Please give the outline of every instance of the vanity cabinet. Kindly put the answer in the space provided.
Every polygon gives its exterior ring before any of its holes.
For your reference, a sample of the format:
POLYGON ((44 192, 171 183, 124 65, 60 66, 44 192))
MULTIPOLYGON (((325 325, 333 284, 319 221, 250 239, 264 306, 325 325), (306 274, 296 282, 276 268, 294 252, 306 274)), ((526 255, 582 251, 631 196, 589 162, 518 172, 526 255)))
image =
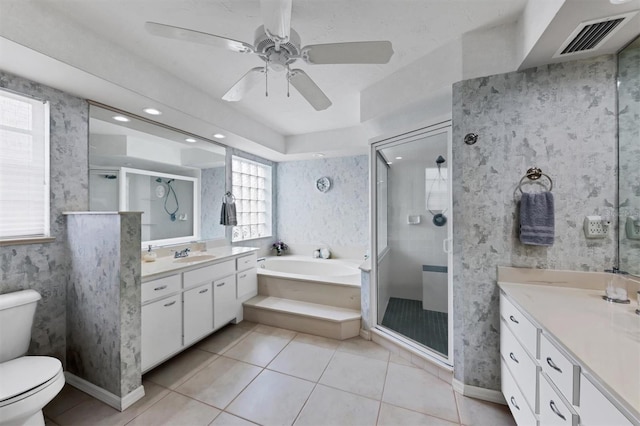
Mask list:
POLYGON ((141 289, 142 299, 142 333, 141 364, 143 373, 232 321, 242 322, 242 302, 257 294, 256 254, 249 254, 198 267, 194 265, 183 271, 160 278, 144 282, 141 289))
POLYGON ((618 410, 608 397, 604 395, 582 371, 580 364, 564 349, 563 345, 539 326, 535 320, 509 300, 505 293, 500 293, 500 323, 501 329, 500 347, 502 380, 501 384, 502 392, 517 424, 523 426, 535 425, 600 426, 629 426, 634 424, 618 410))

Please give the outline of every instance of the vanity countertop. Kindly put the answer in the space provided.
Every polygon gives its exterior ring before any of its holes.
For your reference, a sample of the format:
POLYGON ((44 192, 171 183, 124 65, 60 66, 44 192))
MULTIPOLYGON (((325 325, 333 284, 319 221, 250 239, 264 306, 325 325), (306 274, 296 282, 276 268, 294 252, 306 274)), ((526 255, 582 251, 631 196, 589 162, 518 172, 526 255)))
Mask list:
POLYGON ((585 375, 592 377, 605 390, 617 399, 636 419, 640 419, 640 316, 635 314, 636 302, 633 298, 630 304, 624 305, 605 302, 602 298, 604 292, 600 290, 565 287, 561 286, 499 282, 498 284, 508 297, 525 311, 543 328, 543 332, 559 343, 580 363, 585 375))
POLYGON ((161 275, 179 271, 196 266, 204 266, 222 261, 237 256, 254 252, 258 250, 257 248, 247 247, 224 246, 222 247, 211 248, 206 251, 200 252, 192 252, 188 257, 184 258, 176 259, 170 256, 158 257, 156 261, 152 262, 142 262, 141 275, 143 282, 157 277, 161 275), (186 261, 186 259, 199 257, 200 256, 215 256, 210 259, 186 261))

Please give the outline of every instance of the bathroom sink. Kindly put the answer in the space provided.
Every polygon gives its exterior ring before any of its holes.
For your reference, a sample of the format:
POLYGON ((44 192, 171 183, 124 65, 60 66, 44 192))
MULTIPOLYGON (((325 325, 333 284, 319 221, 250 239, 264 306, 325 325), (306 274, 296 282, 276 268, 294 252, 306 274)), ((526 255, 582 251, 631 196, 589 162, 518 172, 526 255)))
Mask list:
POLYGON ((177 259, 174 260, 174 263, 188 263, 202 261, 210 260, 215 258, 215 256, 213 255, 197 255, 195 256, 190 256, 177 259))

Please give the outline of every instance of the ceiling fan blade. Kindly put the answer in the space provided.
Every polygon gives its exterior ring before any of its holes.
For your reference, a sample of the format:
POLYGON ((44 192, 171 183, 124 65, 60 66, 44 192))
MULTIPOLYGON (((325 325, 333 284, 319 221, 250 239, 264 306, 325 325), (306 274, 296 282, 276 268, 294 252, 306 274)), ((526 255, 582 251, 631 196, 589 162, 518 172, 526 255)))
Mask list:
POLYGON ((191 42, 199 43, 227 49, 235 52, 244 53, 254 53, 254 47, 246 43, 239 41, 215 35, 197 31, 169 25, 152 22, 145 22, 145 29, 152 35, 174 39, 191 42))
POLYGON ((264 67, 255 67, 250 70, 229 89, 222 98, 225 101, 233 102, 241 100, 246 93, 259 82, 264 74, 264 67))
POLYGON ((288 40, 290 33, 291 20, 292 0, 261 0, 261 7, 265 29, 267 30, 269 34, 279 37, 283 41, 288 40))
POLYGON ((312 107, 318 111, 321 111, 326 109, 333 104, 324 93, 302 69, 294 69, 290 71, 289 77, 289 81, 300 94, 310 103, 312 107))
POLYGON ((394 52, 390 41, 367 41, 363 42, 353 42, 322 44, 305 46, 302 50, 302 57, 307 63, 314 64, 383 64, 388 63, 394 52))

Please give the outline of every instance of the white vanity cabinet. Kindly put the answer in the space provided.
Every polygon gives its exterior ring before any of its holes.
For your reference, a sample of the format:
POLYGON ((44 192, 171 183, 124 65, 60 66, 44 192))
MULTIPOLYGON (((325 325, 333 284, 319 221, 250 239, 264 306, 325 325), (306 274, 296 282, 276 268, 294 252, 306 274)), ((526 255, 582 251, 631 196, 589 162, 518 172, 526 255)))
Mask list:
POLYGON ((501 356, 502 392, 518 426, 532 425, 603 426, 626 426, 634 424, 618 410, 608 397, 598 390, 591 380, 584 375, 580 363, 574 359, 559 341, 539 325, 536 320, 513 303, 502 291, 500 295, 501 333, 500 351, 501 356))
POLYGON ((242 301, 257 294, 256 255, 251 254, 238 257, 228 257, 214 263, 207 262, 205 266, 194 265, 180 268, 174 274, 144 282, 141 287, 142 303, 142 333, 141 364, 143 373, 147 371, 218 329, 233 321, 242 321, 242 301))

